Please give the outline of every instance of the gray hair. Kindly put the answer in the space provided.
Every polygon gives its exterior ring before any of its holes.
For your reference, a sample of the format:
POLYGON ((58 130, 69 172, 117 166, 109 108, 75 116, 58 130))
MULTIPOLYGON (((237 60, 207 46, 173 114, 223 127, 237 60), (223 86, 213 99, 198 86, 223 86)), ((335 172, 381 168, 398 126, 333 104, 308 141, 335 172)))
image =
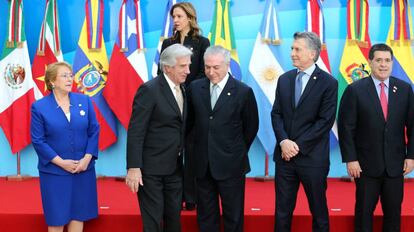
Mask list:
POLYGON ((315 55, 314 61, 315 63, 318 59, 321 51, 321 43, 320 39, 317 34, 316 34, 313 32, 298 32, 294 33, 294 40, 300 39, 304 39, 306 42, 309 49, 315 51, 316 53, 316 57, 315 55))
POLYGON ((229 64, 231 59, 231 55, 230 51, 226 49, 219 45, 214 45, 216 46, 211 46, 207 48, 204 54, 204 61, 208 56, 212 55, 216 55, 221 54, 224 58, 224 62, 227 64, 229 64))
POLYGON ((160 57, 160 66, 162 71, 164 72, 164 66, 166 65, 171 67, 176 65, 177 59, 178 58, 190 56, 194 53, 188 48, 180 44, 173 44, 165 49, 161 54, 160 57))

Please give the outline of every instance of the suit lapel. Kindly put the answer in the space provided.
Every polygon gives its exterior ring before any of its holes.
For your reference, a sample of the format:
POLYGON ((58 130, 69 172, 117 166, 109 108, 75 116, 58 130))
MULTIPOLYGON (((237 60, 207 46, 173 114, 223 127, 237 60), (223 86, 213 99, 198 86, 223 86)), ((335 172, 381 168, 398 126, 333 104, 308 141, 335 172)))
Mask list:
POLYGON ((235 89, 235 81, 231 75, 230 74, 228 80, 217 101, 214 107, 213 112, 217 111, 229 100, 232 95, 234 95, 235 89))
POLYGON ((171 89, 166 80, 164 75, 163 74, 159 76, 159 81, 162 94, 164 97, 166 101, 172 108, 175 112, 181 116, 182 116, 177 103, 171 89))
POLYGON ((391 76, 389 80, 388 95, 388 114, 387 121, 388 121, 392 118, 393 114, 393 112, 396 112, 396 102, 398 91, 395 80, 394 80, 391 76))
POLYGON ((318 76, 320 72, 320 69, 316 66, 314 71, 310 77, 301 96, 298 103, 298 106, 300 106, 300 105, 303 101, 307 97, 318 80, 319 78, 318 76))
POLYGON ((315 69, 309 79, 302 94, 296 107, 295 106, 295 86, 297 69, 293 78, 290 78, 291 85, 291 97, 292 107, 293 109, 298 108, 310 93, 312 89, 315 85, 319 79, 320 70, 318 66, 315 64, 316 65, 315 69))
POLYGON ((371 101, 375 111, 377 112, 376 115, 378 115, 381 120, 385 122, 385 120, 381 105, 376 88, 371 76, 365 78, 369 78, 366 82, 367 87, 367 91, 371 99, 371 101))
POLYGON ((295 110, 296 106, 295 105, 295 86, 297 71, 297 69, 296 68, 293 72, 292 70, 292 76, 289 78, 288 78, 290 82, 290 90, 291 98, 290 96, 291 102, 292 110, 295 110))
MULTIPOLYGON (((64 121, 66 121, 69 125, 70 123, 70 121, 68 121, 64 112, 60 107, 57 102, 53 93, 49 94, 51 95, 48 95, 50 101, 53 102, 54 111, 57 117, 63 117, 64 121)), ((73 115, 72 108, 74 108, 70 106, 69 109, 71 116, 70 116, 72 120, 72 113, 73 115)), ((69 92, 69 103, 72 104, 71 94, 69 92)))
MULTIPOLYGON (((210 82, 208 78, 204 78, 201 86, 201 90, 200 94, 202 99, 202 103, 203 101, 206 107, 206 108, 210 110, 210 112, 212 111, 211 107, 210 94, 210 82)), ((195 94, 194 92, 193 90, 193 94, 195 94)))
POLYGON ((181 84, 180 87, 182 91, 183 97, 183 112, 184 113, 180 114, 182 116, 182 120, 183 119, 187 118, 185 117, 187 113, 187 100, 185 85, 183 84, 181 84))

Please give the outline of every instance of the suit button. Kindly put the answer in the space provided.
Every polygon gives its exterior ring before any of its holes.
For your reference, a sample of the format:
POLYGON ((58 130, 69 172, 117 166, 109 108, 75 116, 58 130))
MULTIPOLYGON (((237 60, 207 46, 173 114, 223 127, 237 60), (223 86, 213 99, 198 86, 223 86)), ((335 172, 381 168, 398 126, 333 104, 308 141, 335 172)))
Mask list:
POLYGON ((209 119, 212 120, 213 118, 213 116, 209 116, 209 119))

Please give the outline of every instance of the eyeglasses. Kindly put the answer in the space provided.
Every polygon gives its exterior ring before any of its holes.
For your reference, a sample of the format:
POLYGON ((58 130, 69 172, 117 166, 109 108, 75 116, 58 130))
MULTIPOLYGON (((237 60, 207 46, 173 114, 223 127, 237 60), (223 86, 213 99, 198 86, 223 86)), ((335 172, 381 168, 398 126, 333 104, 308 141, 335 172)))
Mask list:
POLYGON ((65 79, 66 80, 71 79, 75 78, 74 77, 73 73, 63 73, 65 74, 57 75, 60 77, 65 79))

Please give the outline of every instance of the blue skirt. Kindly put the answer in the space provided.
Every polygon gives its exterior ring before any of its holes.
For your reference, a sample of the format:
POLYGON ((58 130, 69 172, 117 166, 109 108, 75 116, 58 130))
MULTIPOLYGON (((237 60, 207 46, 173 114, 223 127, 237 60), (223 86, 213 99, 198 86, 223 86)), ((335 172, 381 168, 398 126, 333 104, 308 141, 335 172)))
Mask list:
POLYGON ((91 169, 78 174, 64 175, 57 175, 43 172, 39 172, 40 187, 41 191, 43 209, 47 225, 50 226, 62 226, 68 224, 71 220, 84 221, 98 217, 97 190, 95 169, 91 167, 91 169))

